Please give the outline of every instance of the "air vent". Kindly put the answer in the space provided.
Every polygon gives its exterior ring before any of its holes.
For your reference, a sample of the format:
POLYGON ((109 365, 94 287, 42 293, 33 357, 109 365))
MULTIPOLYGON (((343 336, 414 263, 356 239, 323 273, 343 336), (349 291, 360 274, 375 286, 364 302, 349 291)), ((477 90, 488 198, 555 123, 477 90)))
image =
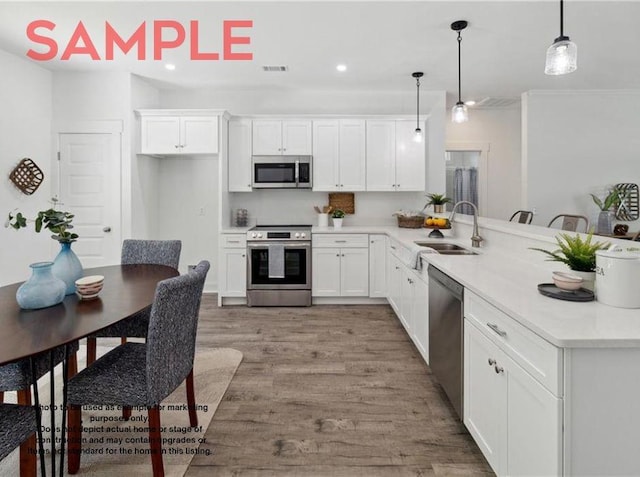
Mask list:
POLYGON ((497 98, 487 97, 477 102, 474 108, 489 109, 494 109, 509 108, 520 105, 520 98, 507 98, 509 97, 497 98))
POLYGON ((263 66, 262 69, 266 72, 284 72, 288 71, 288 66, 263 66))

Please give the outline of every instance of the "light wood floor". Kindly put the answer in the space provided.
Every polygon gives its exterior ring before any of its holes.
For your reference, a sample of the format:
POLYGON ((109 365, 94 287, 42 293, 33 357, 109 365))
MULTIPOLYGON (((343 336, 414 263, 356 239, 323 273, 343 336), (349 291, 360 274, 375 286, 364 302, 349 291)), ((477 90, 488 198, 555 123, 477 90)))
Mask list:
POLYGON ((277 308, 217 307, 215 296, 206 294, 202 304, 198 340, 199 347, 231 347, 242 351, 244 358, 208 429, 204 446, 211 450, 211 456, 196 455, 187 473, 187 477, 223 475, 262 476, 357 476, 492 475, 491 469, 461 422, 389 306, 316 306, 308 308, 277 308))

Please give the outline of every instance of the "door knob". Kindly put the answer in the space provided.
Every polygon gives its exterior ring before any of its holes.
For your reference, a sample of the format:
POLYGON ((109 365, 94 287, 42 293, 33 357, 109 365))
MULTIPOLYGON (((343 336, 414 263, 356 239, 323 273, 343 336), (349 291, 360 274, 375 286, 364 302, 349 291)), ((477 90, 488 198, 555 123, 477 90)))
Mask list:
POLYGON ((109 226, 107 226, 103 228, 103 232, 107 233, 111 232, 111 227, 109 226))

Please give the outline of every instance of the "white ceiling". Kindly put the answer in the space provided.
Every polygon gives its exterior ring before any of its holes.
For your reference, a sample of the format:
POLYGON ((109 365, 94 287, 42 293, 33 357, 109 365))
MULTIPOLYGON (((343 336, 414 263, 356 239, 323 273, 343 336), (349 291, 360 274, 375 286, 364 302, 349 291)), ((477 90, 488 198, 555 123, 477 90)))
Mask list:
POLYGON ((251 46, 235 48, 254 52, 254 61, 189 61, 188 37, 181 49, 166 53, 165 61, 139 61, 131 54, 111 62, 74 57, 69 61, 38 62, 51 70, 128 71, 155 80, 168 87, 212 87, 218 89, 275 90, 404 90, 415 87, 412 71, 425 71, 422 85, 424 90, 447 90, 451 101, 457 93, 457 35, 449 29, 452 21, 465 18, 470 25, 462 34, 462 81, 463 99, 518 97, 522 92, 534 89, 636 89, 640 87, 640 28, 635 24, 640 17, 640 1, 565 1, 565 32, 578 46, 578 70, 573 74, 557 77, 545 76, 543 72, 546 49, 559 34, 559 1, 466 1, 452 1, 316 2, 120 2, 36 2, 0 3, 0 48, 21 56, 33 45, 25 35, 26 24, 37 19, 47 19, 57 24, 51 35, 64 47, 78 21, 83 20, 101 56, 104 52, 104 22, 108 21, 126 39, 143 20, 147 22, 147 57, 152 57, 152 21, 160 19, 178 20, 185 26, 192 20, 199 20, 202 51, 220 51, 222 47, 222 20, 252 19, 251 46), (288 73, 264 73, 262 65, 289 65, 288 73), (347 73, 338 73, 335 68, 339 62, 348 65, 347 73), (176 63, 177 69, 171 72, 164 68, 164 62, 176 63))

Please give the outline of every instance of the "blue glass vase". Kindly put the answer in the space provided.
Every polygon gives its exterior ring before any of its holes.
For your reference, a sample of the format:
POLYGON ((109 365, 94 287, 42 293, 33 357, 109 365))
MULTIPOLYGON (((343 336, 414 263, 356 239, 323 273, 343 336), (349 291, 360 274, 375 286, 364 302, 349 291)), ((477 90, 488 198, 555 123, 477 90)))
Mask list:
POLYGON ((83 268, 77 256, 71 249, 71 243, 67 243, 61 242, 61 249, 53 263, 52 273, 66 284, 66 295, 75 293, 75 281, 83 276, 83 268))
POLYGON ((53 275, 52 270, 53 262, 38 262, 30 265, 32 270, 32 274, 30 278, 18 288, 16 295, 17 302, 22 309, 36 309, 49 307, 61 303, 65 296, 66 285, 63 281, 53 275))

